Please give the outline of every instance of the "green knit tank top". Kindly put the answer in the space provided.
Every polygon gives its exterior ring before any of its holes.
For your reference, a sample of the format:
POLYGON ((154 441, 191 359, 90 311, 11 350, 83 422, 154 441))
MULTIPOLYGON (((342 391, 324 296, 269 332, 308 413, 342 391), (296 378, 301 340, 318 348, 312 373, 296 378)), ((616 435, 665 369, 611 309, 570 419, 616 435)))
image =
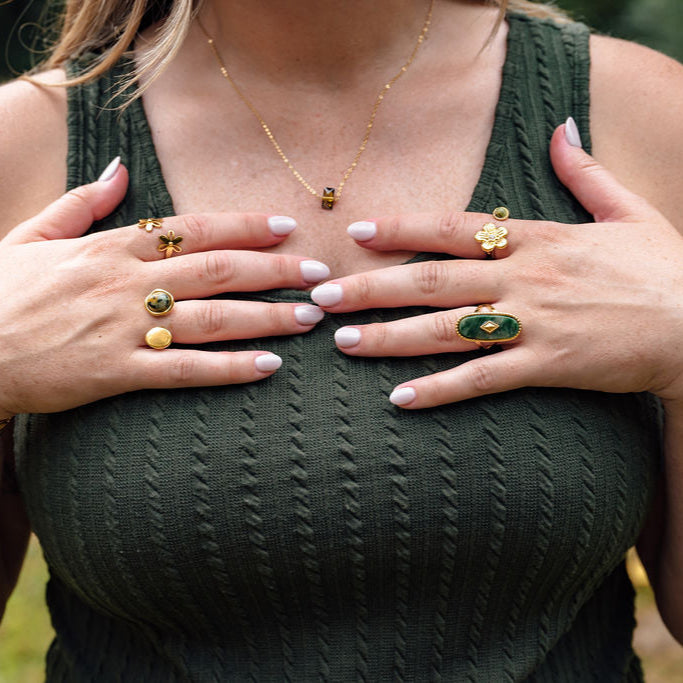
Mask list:
MULTIPOLYGON (((351 358, 335 350, 332 333, 340 326, 390 320, 425 311, 414 308, 329 315, 308 335, 206 345, 211 349, 262 348, 281 355, 284 366, 270 379, 249 385, 130 393, 54 415, 23 416, 16 429, 17 471, 32 522, 51 568, 47 597, 57 635, 47 657, 47 681, 294 681, 641 681, 643 673, 632 649, 633 594, 622 560, 642 527, 660 462, 660 422, 657 404, 649 395, 615 395, 566 389, 530 388, 412 413, 392 406, 386 398, 396 383, 463 363, 484 351, 410 358, 351 358)), ((507 58, 491 143, 469 210, 484 212, 505 204, 515 217, 577 224, 589 218, 557 180, 549 163, 548 144, 553 128, 573 114, 588 144, 588 31, 578 24, 563 26, 511 14, 507 58)), ((112 157, 120 154, 131 174, 130 192, 115 212, 92 228, 98 231, 131 224, 141 217, 174 214, 140 102, 119 114, 108 101, 122 66, 93 83, 69 91, 69 188, 93 180, 112 157)), ((268 301, 308 301, 307 293, 281 290, 233 296, 268 301)), ((415 259, 446 258, 423 253, 415 259)))

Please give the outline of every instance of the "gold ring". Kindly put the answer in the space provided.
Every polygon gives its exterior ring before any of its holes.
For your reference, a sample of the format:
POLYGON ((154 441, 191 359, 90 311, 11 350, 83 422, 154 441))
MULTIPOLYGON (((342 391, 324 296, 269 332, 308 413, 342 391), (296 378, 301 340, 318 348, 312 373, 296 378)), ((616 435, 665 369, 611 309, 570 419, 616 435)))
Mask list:
POLYGON ((183 248, 178 245, 183 241, 183 236, 176 236, 174 230, 169 230, 166 235, 159 235, 159 239, 161 243, 158 247, 158 251, 163 252, 165 258, 169 258, 175 253, 181 253, 183 248))
POLYGON ((467 341, 473 342, 482 348, 488 349, 495 344, 512 341, 521 335, 522 328, 521 322, 515 315, 499 312, 490 304, 483 304, 476 307, 475 312, 461 316, 456 322, 456 331, 459 337, 467 341))
POLYGON ((172 334, 168 329, 160 327, 154 327, 145 334, 145 341, 148 346, 153 349, 160 350, 166 349, 172 342, 172 334))
MULTIPOLYGON (((505 249, 508 245, 507 237, 508 231, 504 226, 498 226, 493 223, 486 223, 475 235, 475 240, 479 241, 487 259, 495 259, 495 249, 505 249)), ((493 216, 495 220, 503 221, 508 219, 510 214, 509 210, 505 207, 496 207, 493 212, 493 216)))
POLYGON ((174 296, 169 292, 162 289, 155 289, 145 298, 144 303, 146 309, 152 316, 164 316, 171 312, 174 306, 174 296))
POLYGON ((145 218, 143 219, 139 219, 138 223, 138 227, 145 230, 150 234, 154 228, 162 228, 163 218, 145 218))

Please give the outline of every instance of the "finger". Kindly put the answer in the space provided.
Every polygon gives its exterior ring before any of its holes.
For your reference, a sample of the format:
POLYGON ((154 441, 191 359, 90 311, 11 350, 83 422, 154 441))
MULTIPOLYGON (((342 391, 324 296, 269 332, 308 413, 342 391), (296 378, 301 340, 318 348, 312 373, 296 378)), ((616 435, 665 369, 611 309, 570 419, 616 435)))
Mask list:
POLYGON ((455 368, 419 378, 400 384, 392 391, 389 400, 400 408, 417 409, 433 407, 485 395, 507 391, 527 386, 538 385, 528 368, 533 366, 533 357, 522 345, 469 361, 455 368))
POLYGON ((117 156, 111 163, 96 182, 78 187, 66 193, 34 217, 26 221, 10 232, 5 239, 9 243, 24 243, 34 241, 79 237, 88 230, 93 222, 109 215, 123 199, 128 185, 128 173, 117 156))
POLYGON ((346 229, 348 233, 360 246, 380 251, 402 250, 445 253, 471 259, 486 258, 487 254, 482 247, 482 243, 475 238, 485 225, 492 224, 498 228, 503 227, 509 234, 505 237, 507 247, 495 249, 496 259, 513 253, 527 222, 509 219, 503 222, 495 219, 492 214, 486 214, 466 212, 450 212, 443 214, 430 214, 426 213, 384 217, 353 223, 346 229))
POLYGON ((159 260, 169 256, 225 249, 253 249, 270 247, 283 241, 297 226, 296 221, 291 217, 251 213, 214 213, 210 214, 190 214, 165 218, 160 228, 142 229, 136 225, 119 230, 132 254, 145 261, 159 260))
POLYGON ((323 263, 298 256, 247 251, 232 250, 228 251, 209 251, 149 264, 144 268, 152 288, 160 288, 170 291, 176 299, 190 299, 203 298, 226 292, 241 291, 258 291, 280 288, 303 289, 324 279, 329 276, 329 268, 323 263))
MULTIPOLYGON (((371 357, 400 357, 475 350, 480 347, 475 343, 464 339, 458 334, 458 320, 463 316, 474 311, 469 307, 412 317, 384 323, 377 323, 358 326, 348 326, 339 328, 335 333, 335 343, 340 350, 349 355, 371 357)), ((505 311, 505 305, 495 307, 505 311)))
POLYGON ((259 302, 212 300, 214 301, 184 301, 175 305, 169 317, 172 323, 174 341, 183 344, 203 343, 221 340, 259 338, 269 336, 299 334, 311 330, 324 316, 324 312, 316 306, 301 304, 278 303, 274 304, 259 302))
POLYGON ((606 169, 582 149, 580 135, 574 120, 570 118, 567 123, 557 128, 551 140, 550 153, 552 164, 559 179, 574 195, 587 211, 592 214, 597 222, 606 222, 615 221, 631 222, 641 221, 643 217, 651 215, 654 210, 645 200, 627 189, 606 169))
POLYGON ((160 351, 139 348, 131 357, 136 389, 153 388, 165 389, 185 387, 214 386, 244 383, 263 379, 273 374, 281 365, 281 358, 274 354, 261 351, 226 352, 214 352, 174 349, 167 349, 160 351))
POLYGON ((441 261, 428 261, 384 268, 357 274, 327 282, 312 290, 311 299, 326 310, 342 312, 373 308, 387 308, 403 306, 422 305, 449 308, 475 303, 486 303, 499 300, 505 275, 503 262, 490 261, 486 262, 445 260, 441 261))

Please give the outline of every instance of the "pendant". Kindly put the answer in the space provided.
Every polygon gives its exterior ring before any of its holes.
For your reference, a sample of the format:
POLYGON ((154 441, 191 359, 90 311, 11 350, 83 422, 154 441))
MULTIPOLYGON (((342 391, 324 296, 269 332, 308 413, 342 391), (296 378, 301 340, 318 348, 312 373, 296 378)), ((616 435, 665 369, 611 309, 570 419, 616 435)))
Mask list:
POLYGON ((334 208, 335 198, 335 188, 329 187, 325 187, 322 194, 322 208, 327 210, 331 210, 334 208))

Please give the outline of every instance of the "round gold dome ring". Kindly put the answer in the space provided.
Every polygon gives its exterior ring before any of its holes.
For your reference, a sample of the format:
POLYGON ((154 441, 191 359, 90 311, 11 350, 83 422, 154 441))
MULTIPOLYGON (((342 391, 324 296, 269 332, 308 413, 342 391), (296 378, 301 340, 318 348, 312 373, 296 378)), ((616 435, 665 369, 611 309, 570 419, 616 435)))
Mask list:
POLYGON ((154 327, 145 334, 145 343, 151 348, 157 350, 162 350, 168 348, 172 342, 172 334, 168 329, 161 327, 154 327))
POLYGON ((145 308, 152 316, 163 316, 170 313, 174 306, 174 296, 169 292, 162 289, 155 289, 147 295, 144 301, 145 308))
MULTIPOLYGON (((474 237, 480 244, 482 249, 485 253, 487 259, 495 259, 495 249, 505 249, 508 245, 507 237, 509 232, 505 227, 489 222, 484 225, 481 230, 476 233, 474 237)), ((510 214, 509 210, 505 207, 496 207, 492 213, 495 220, 504 221, 508 219, 510 214)))

